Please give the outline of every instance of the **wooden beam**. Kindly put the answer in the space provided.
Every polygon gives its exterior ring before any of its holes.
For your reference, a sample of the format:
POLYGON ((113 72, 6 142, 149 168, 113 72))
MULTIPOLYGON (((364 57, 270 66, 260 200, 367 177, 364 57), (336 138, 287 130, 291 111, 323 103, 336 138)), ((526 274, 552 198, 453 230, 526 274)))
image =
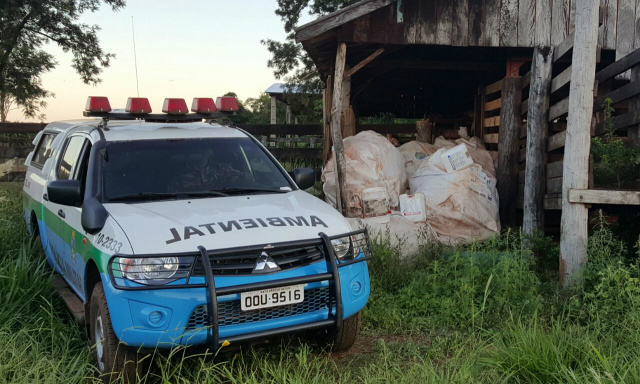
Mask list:
POLYGON ((531 80, 529 94, 529 109, 527 113, 527 153, 526 157, 523 226, 524 233, 530 235, 544 231, 544 198, 546 183, 547 144, 549 103, 552 78, 552 70, 553 48, 545 47, 536 47, 534 51, 531 72, 531 80))
POLYGON ((498 99, 484 103, 484 110, 487 111, 491 111, 496 110, 501 108, 501 99, 498 99))
POLYGON ((560 278, 565 286, 570 284, 586 262, 588 234, 588 208, 583 204, 576 204, 569 201, 569 189, 587 189, 589 180, 589 168, 590 130, 593 111, 593 102, 598 31, 599 0, 583 0, 576 3, 575 20, 575 39, 572 56, 572 70, 570 86, 568 123, 563 165, 562 208, 560 252, 560 278))
POLYGON ((566 131, 562 131, 549 137, 547 147, 547 151, 552 151, 561 148, 565 146, 566 136, 566 131))
POLYGON ((551 91, 550 91, 552 94, 570 82, 571 74, 571 66, 567 68, 562 72, 554 78, 553 78, 551 86, 551 91))
POLYGON ((626 56, 616 61, 600 71, 596 75, 596 79, 600 84, 635 66, 640 63, 640 50, 635 50, 626 56))
POLYGON ((500 80, 485 87, 484 92, 485 96, 502 90, 503 83, 503 79, 500 80))
POLYGON ((626 205, 640 205, 640 191, 629 191, 607 190, 587 190, 569 189, 569 202, 573 203, 588 204, 626 205))
POLYGON ((369 65, 369 68, 398 69, 414 69, 437 70, 476 71, 495 71, 503 69, 503 65, 499 63, 471 62, 451 61, 425 60, 400 60, 382 59, 374 62, 369 65))
POLYGON ((550 122, 568 113, 569 107, 569 97, 566 98, 558 102, 554 105, 550 107, 549 114, 549 118, 548 116, 549 122, 550 122))
POLYGON ((495 127, 499 126, 501 121, 501 117, 499 116, 495 116, 493 117, 489 117, 484 119, 484 127, 495 127))
POLYGON ((346 162, 344 154, 344 146, 341 129, 341 120, 343 97, 343 82, 338 79, 343 79, 346 61, 346 43, 343 42, 338 45, 336 56, 335 73, 333 78, 337 80, 334 84, 331 113, 331 134, 333 141, 333 147, 335 156, 336 174, 336 198, 338 211, 346 215, 347 213, 345 207, 348 201, 346 186, 346 162))
MULTIPOLYGON (((555 63, 557 61, 570 51, 574 46, 574 32, 571 32, 562 42, 555 47, 554 52, 553 62, 555 63)), ((590 1, 592 0, 587 0, 590 1)))
POLYGON ((516 204, 518 193, 519 149, 519 140, 521 116, 520 114, 521 96, 521 77, 506 77, 503 79, 502 98, 502 105, 500 117, 500 121, 498 151, 497 187, 500 198, 500 215, 502 226, 516 226, 516 204))
POLYGON ((352 68, 345 72, 344 77, 344 79, 350 78, 352 76, 357 72, 376 58, 382 54, 385 50, 384 48, 380 48, 356 65, 352 68))
POLYGON ((484 134, 483 137, 483 142, 486 144, 498 144, 499 140, 499 134, 495 133, 491 133, 493 134, 484 134))
POLYGON ((391 4, 395 0, 363 0, 346 7, 296 28, 295 32, 296 41, 301 42, 319 35, 357 18, 372 12, 387 5, 391 4))

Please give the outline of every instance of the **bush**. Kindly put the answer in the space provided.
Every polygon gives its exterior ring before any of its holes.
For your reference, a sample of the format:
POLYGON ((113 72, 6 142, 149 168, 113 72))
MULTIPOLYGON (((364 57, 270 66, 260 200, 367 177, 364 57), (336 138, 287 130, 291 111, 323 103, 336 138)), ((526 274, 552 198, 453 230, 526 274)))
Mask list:
POLYGON ((372 298, 365 312, 365 318, 368 326, 398 333, 427 330, 446 327, 461 328, 492 326, 498 324, 512 316, 532 316, 541 306, 539 277, 533 272, 533 259, 529 252, 520 248, 521 241, 515 241, 510 233, 495 239, 484 245, 476 245, 467 250, 438 247, 428 248, 411 260, 400 260, 393 251, 377 253, 372 265, 372 298))

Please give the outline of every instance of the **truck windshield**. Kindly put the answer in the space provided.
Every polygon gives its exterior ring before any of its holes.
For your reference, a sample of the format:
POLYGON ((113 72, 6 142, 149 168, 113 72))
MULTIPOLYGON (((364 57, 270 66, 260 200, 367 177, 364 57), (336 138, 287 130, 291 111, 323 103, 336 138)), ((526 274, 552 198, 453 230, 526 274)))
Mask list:
POLYGON ((104 196, 106 201, 131 201, 223 196, 245 194, 284 193, 292 190, 292 186, 279 168, 264 151, 249 138, 205 138, 201 139, 185 139, 145 140, 109 143, 106 149, 103 166, 103 176, 104 196))

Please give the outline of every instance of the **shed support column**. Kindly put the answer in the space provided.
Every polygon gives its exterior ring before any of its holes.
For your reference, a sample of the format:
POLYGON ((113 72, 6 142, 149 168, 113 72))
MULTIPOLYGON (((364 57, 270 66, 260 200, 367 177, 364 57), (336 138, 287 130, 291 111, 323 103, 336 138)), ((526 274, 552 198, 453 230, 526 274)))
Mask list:
POLYGON ((286 105, 286 124, 292 124, 293 117, 291 107, 288 105, 286 105))
MULTIPOLYGON (((343 103, 342 108, 341 125, 343 139, 344 138, 356 135, 356 121, 355 114, 352 107, 350 100, 351 100, 351 76, 343 79, 342 83, 343 103)), ((349 66, 345 66, 345 70, 349 70, 349 66)))
POLYGON ((416 128, 417 134, 416 141, 426 143, 433 144, 432 135, 432 125, 429 118, 428 119, 420 120, 416 121, 416 128))
POLYGON ((544 231, 544 197, 546 185, 546 175, 549 101, 552 76, 553 48, 545 47, 536 47, 534 50, 531 74, 527 120, 527 144, 525 178, 523 232, 528 235, 544 231))
POLYGON ((333 88, 332 83, 332 76, 327 76, 326 86, 323 91, 323 140, 324 138, 323 147, 323 167, 329 159, 331 151, 331 120, 332 92, 333 88))
MULTIPOLYGON (((346 166, 344 154, 344 147, 341 129, 341 120, 343 97, 343 81, 334 81, 331 114, 331 134, 333 141, 333 147, 335 155, 337 176, 336 183, 337 190, 336 193, 338 203, 337 210, 346 215, 346 212, 343 207, 347 205, 348 200, 347 198, 345 181, 346 175, 346 166)), ((343 42, 338 45, 335 68, 334 79, 343 79, 346 59, 346 43, 343 42)))
POLYGON ((277 124, 277 101, 275 96, 271 96, 271 109, 270 124, 274 125, 277 124))
POLYGON ((576 11, 575 36, 572 60, 568 121, 563 166, 562 208, 560 252, 560 278, 565 286, 571 283, 572 279, 586 262, 588 235, 588 208, 583 204, 569 202, 569 189, 588 189, 588 182, 591 120, 593 111, 593 96, 595 76, 596 52, 598 33, 599 0, 584 0, 576 3, 576 11))
POLYGON ((521 117, 520 112, 521 98, 521 77, 505 77, 503 81, 502 96, 502 105, 500 119, 498 150, 497 186, 499 195, 500 207, 500 217, 502 226, 516 226, 516 213, 518 193, 519 151, 519 137, 521 117))

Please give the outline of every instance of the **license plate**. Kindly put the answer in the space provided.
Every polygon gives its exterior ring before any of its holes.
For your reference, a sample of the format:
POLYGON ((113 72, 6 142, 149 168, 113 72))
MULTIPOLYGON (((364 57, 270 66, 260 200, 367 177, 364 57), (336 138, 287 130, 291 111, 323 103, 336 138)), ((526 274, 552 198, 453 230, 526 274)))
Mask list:
POLYGON ((303 302, 304 300, 304 284, 289 286, 279 287, 256 291, 253 291, 241 293, 241 308, 243 311, 247 311, 298 303, 303 302))

